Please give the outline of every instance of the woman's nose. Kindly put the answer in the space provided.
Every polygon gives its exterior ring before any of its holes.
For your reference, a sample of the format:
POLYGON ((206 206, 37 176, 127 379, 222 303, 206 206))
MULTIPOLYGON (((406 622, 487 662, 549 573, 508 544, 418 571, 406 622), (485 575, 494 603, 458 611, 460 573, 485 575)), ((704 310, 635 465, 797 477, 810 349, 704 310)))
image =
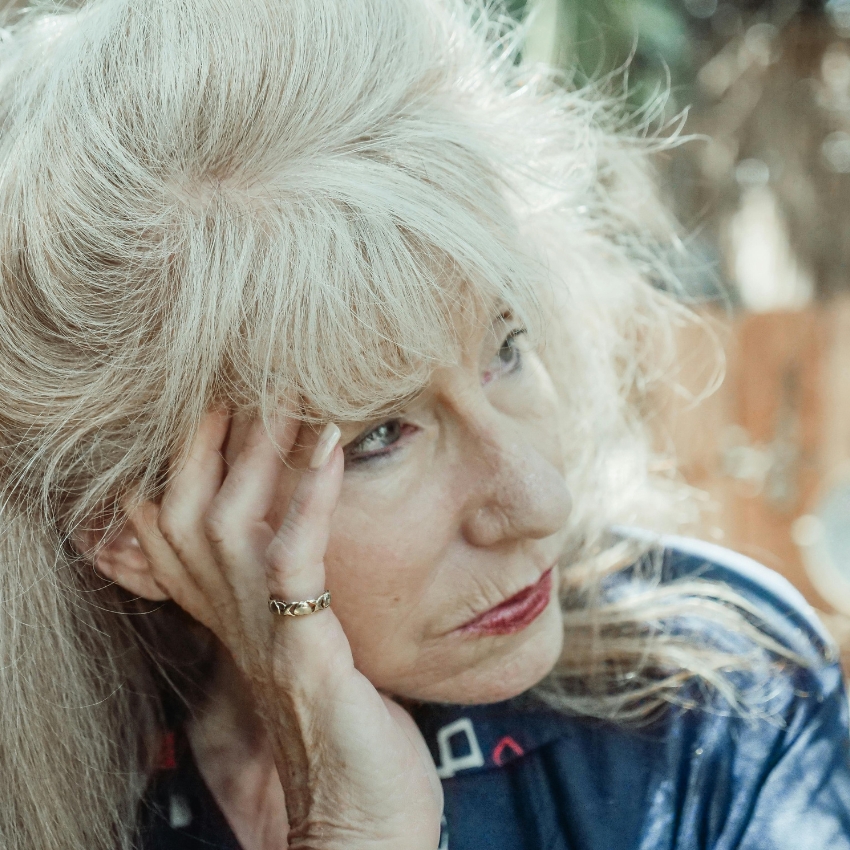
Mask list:
POLYGON ((489 442, 481 447, 481 478, 476 480, 463 530, 466 538, 473 546, 488 547, 512 540, 547 537, 563 528, 569 516, 572 504, 570 495, 563 477, 555 465, 532 445, 510 442, 506 443, 489 442))

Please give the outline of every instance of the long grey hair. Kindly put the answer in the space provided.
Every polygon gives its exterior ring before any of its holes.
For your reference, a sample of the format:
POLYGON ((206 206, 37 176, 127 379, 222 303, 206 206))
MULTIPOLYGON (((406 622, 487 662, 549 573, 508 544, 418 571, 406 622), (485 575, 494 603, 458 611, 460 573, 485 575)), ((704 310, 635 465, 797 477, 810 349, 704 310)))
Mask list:
POLYGON ((520 38, 492 5, 448 0, 93 0, 80 6, 38 7, 10 20, 0 43, 0 801, 0 844, 7 850, 112 850, 131 846, 135 814, 162 722, 162 700, 187 695, 205 656, 196 627, 167 606, 151 612, 99 578, 70 543, 81 529, 116 530, 131 500, 156 497, 182 458, 204 412, 215 403, 268 416, 282 397, 307 396, 318 419, 363 420, 416 394, 433 369, 458 355, 454 315, 459 299, 477 297, 506 304, 526 322, 560 389, 574 513, 565 576, 566 654, 541 693, 564 709, 607 718, 645 717, 696 676, 728 691, 724 671, 749 662, 665 631, 664 622, 684 612, 759 634, 730 595, 709 586, 663 587, 646 570, 640 592, 607 601, 599 579, 636 557, 633 546, 608 534, 611 525, 678 515, 677 489, 652 473, 654 458, 642 413, 648 395, 665 377, 674 325, 691 319, 666 293, 672 282, 662 258, 674 239, 647 175, 647 121, 624 123, 616 100, 562 87, 549 74, 520 60, 520 38), (184 652, 172 666, 161 648, 163 634, 184 652))

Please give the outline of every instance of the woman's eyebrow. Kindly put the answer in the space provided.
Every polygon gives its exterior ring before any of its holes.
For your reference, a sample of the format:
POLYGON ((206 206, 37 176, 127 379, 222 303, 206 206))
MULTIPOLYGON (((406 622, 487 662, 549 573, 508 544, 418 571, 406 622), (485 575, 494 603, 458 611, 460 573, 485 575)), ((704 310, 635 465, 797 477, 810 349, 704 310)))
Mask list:
POLYGON ((499 311, 494 317, 491 322, 490 327, 494 329, 500 324, 504 324, 512 318, 513 314, 511 310, 504 308, 499 311))

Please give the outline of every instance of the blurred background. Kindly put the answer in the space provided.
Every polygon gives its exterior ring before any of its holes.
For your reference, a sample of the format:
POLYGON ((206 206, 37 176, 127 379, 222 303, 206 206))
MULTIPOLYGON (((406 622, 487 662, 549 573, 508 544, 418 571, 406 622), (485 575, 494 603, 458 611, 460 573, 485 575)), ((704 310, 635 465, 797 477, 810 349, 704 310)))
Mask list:
MULTIPOLYGON (((629 97, 635 108, 669 90, 664 112, 671 118, 688 106, 685 132, 698 138, 658 157, 663 189, 684 227, 694 261, 684 272, 689 298, 715 329, 727 354, 726 378, 718 391, 694 408, 671 415, 665 426, 685 479, 707 494, 699 535, 746 553, 786 575, 819 612, 841 646, 845 666, 850 670, 850 0, 506 0, 510 13, 521 19, 533 12, 526 51, 535 59, 562 67, 576 83, 629 66, 629 97)), ((701 389, 711 354, 704 335, 683 331, 682 383, 701 389)))

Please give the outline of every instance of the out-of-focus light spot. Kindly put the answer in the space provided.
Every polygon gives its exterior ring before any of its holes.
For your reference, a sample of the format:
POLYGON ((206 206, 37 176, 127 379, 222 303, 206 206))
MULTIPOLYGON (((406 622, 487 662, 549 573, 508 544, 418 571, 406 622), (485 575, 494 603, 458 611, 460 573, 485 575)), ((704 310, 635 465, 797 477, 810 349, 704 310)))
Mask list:
POLYGON ((800 548, 804 564, 813 583, 820 594, 840 611, 850 614, 850 479, 845 475, 834 482, 822 496, 812 514, 800 516, 791 527, 792 538, 800 548))
POLYGON ((837 29, 843 33, 850 33, 850 0, 827 0, 826 9, 832 23, 837 29))
POLYGON ((765 66, 778 59, 778 52, 776 48, 778 31, 774 25, 765 22, 752 25, 747 30, 744 43, 747 50, 757 62, 765 66))
POLYGON ((826 164, 832 171, 843 174, 850 173, 850 134, 843 131, 838 131, 830 134, 825 138, 821 146, 821 153, 826 164))
POLYGON ((850 87, 850 56, 843 44, 832 44, 825 52, 821 61, 821 75, 826 86, 834 93, 845 93, 850 87))
POLYGON ((697 81, 700 86, 708 95, 718 98, 722 96, 733 82, 737 79, 739 71, 736 59, 729 51, 723 51, 707 62, 699 71, 697 75, 697 81))
POLYGON ((807 514, 799 517, 794 521, 791 527, 791 535, 794 542, 801 547, 806 547, 814 545, 822 539, 824 530, 822 521, 817 517, 811 514, 807 514))
POLYGON ((685 5, 689 13, 696 18, 707 19, 713 16, 717 10, 718 4, 717 0, 685 0, 685 5))
POLYGON ((770 170, 767 164, 763 160, 755 158, 747 158, 739 162, 735 169, 735 178, 739 185, 746 187, 763 186, 769 182, 770 178, 770 170))
POLYGON ((739 211, 730 219, 729 232, 734 277, 744 306, 755 312, 767 312, 777 310, 801 309, 811 302, 814 291, 813 277, 801 265, 791 246, 787 227, 773 193, 767 185, 750 184, 743 191, 739 211))

